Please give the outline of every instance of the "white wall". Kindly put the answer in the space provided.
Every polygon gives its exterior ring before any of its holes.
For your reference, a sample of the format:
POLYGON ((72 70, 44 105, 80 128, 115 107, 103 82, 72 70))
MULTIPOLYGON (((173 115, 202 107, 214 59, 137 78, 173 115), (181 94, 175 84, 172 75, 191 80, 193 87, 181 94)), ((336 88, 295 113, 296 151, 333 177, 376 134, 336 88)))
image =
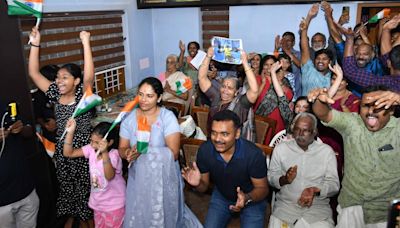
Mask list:
MULTIPOLYGON (((167 9, 152 9, 153 35, 154 59, 154 71, 156 75, 165 71, 166 64, 165 63, 166 57, 170 54, 174 54, 179 55, 180 51, 179 46, 179 40, 182 40, 186 46, 189 41, 197 41, 201 44, 201 15, 200 8, 169 8, 167 9)), ((185 55, 187 55, 187 51, 186 49, 185 55)))
MULTIPOLYGON (((297 45, 299 41, 298 29, 302 17, 305 17, 312 5, 310 4, 292 4, 288 5, 271 5, 249 6, 238 6, 230 7, 230 38, 242 38, 244 49, 248 52, 256 51, 262 53, 269 52, 273 52, 274 46, 274 40, 276 35, 281 35, 286 31, 292 31, 296 36, 296 44, 295 49, 299 50, 299 45, 297 45)), ((329 34, 323 11, 320 10, 318 14, 311 22, 308 33, 310 37, 317 32, 322 32, 328 37, 329 34)), ((354 2, 347 2, 343 3, 332 4, 334 18, 338 19, 342 11, 343 6, 350 6, 350 21, 348 25, 354 26, 355 24, 357 11, 357 4, 354 2)))

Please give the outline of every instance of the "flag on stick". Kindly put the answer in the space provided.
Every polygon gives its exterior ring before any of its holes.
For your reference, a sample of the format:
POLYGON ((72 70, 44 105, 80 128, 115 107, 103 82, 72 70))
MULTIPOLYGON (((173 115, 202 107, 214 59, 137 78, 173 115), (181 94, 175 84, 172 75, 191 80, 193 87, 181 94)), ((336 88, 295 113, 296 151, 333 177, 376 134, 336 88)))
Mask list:
POLYGON ((8 6, 8 15, 33 15, 38 18, 42 18, 43 4, 43 0, 7 0, 8 6))
POLYGON ((374 16, 368 20, 368 23, 376 23, 381 19, 385 17, 388 17, 390 14, 390 10, 389 8, 385 8, 379 12, 374 16))
POLYGON ((175 83, 177 87, 176 94, 179 95, 180 95, 186 92, 192 88, 192 83, 190 79, 191 78, 186 77, 185 79, 181 79, 175 82, 175 83))
POLYGON ((99 96, 95 94, 93 94, 92 89, 89 87, 88 87, 85 92, 83 96, 79 102, 72 116, 72 118, 74 118, 88 111, 98 105, 101 104, 102 100, 103 99, 99 96))

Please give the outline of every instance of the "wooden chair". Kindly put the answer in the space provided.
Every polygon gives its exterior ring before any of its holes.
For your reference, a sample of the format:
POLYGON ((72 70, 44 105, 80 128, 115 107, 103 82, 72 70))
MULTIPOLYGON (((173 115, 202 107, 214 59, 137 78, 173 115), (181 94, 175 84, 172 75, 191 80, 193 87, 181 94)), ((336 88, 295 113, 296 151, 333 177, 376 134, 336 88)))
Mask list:
POLYGON ((183 150, 183 154, 186 165, 191 167, 193 161, 196 161, 196 158, 198 150, 201 144, 205 142, 206 141, 190 138, 183 138, 185 139, 181 139, 181 149, 183 150))
POLYGON ((196 106, 193 106, 191 110, 191 114, 196 123, 200 128, 207 137, 208 135, 207 124, 208 120, 208 116, 209 108, 196 106))
POLYGON ((258 115, 255 115, 255 119, 256 135, 256 143, 264 144, 265 138, 269 130, 271 133, 272 137, 275 133, 276 127, 276 120, 271 119, 271 118, 258 115))
POLYGON ((185 105, 183 104, 179 104, 179 103, 163 101, 162 103, 166 108, 176 110, 178 114, 178 117, 184 116, 185 114, 185 105))

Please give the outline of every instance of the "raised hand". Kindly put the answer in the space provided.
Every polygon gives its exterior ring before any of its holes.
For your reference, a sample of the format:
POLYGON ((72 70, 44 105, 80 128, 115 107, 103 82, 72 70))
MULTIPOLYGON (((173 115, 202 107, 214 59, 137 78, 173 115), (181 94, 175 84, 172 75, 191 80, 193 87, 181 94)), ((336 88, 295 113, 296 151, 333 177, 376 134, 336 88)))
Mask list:
POLYGON ((212 58, 214 55, 214 49, 212 46, 208 48, 207 53, 207 57, 212 58))
POLYGON ((281 44, 282 41, 279 35, 278 34, 275 38, 275 50, 278 51, 282 46, 282 42, 281 44))
POLYGON ((330 97, 329 97, 327 88, 317 88, 310 91, 307 96, 309 102, 314 103, 316 100, 317 99, 321 102, 327 104, 333 104, 335 101, 330 97))
POLYGON ((392 19, 391 19, 383 25, 383 29, 387 29, 390 30, 394 29, 399 25, 400 21, 400 14, 395 15, 392 19))
POLYGON ((272 74, 272 72, 277 72, 279 68, 280 69, 282 67, 282 63, 279 61, 276 62, 272 65, 270 70, 272 74))
POLYGON ((310 188, 305 188, 302 193, 298 201, 298 204, 303 207, 310 207, 312 205, 314 197, 314 195, 316 192, 320 192, 320 190, 318 188, 314 187, 308 187, 310 188))
POLYGON ((338 79, 340 76, 340 81, 343 77, 343 73, 342 69, 339 64, 334 64, 336 65, 332 66, 329 63, 329 68, 337 77, 338 79))
POLYGON ((76 128, 76 123, 75 119, 72 118, 68 120, 66 126, 66 127, 68 130, 68 132, 74 132, 76 128))
POLYGON ((390 91, 375 91, 377 92, 372 92, 367 95, 366 99, 368 103, 369 104, 374 103, 375 107, 375 109, 378 109, 384 107, 385 109, 389 109, 391 107, 395 105, 400 105, 400 94, 390 91))
POLYGON ((325 13, 326 14, 332 15, 333 11, 332 7, 331 6, 327 1, 322 1, 321 4, 321 8, 325 13))
POLYGON ((248 58, 246 52, 243 50, 240 51, 241 55, 242 64, 246 64, 247 63, 248 65, 248 58))
POLYGON ((86 31, 81 31, 79 35, 80 39, 81 39, 82 43, 86 43, 90 41, 90 33, 86 31))
POLYGON ((299 30, 302 31, 307 30, 308 29, 308 25, 305 19, 303 17, 301 21, 300 20, 299 30))
POLYGON ((102 139, 100 142, 99 140, 98 149, 101 153, 106 152, 108 152, 107 147, 108 149, 108 141, 106 139, 102 139))
POLYGON ((195 187, 200 186, 201 174, 197 166, 196 162, 193 162, 193 168, 187 167, 183 168, 181 172, 182 173, 182 177, 191 185, 195 187))
POLYGON ((41 36, 39 31, 38 27, 34 26, 36 27, 33 27, 31 32, 29 36, 29 41, 30 39, 31 44, 38 46, 40 45, 41 36))
POLYGON ((319 3, 314 3, 316 4, 313 4, 309 11, 307 15, 307 17, 311 18, 315 17, 318 13, 319 9, 319 3))
POLYGON ((235 205, 231 205, 230 204, 229 209, 235 212, 240 212, 241 209, 244 208, 246 202, 245 201, 245 197, 246 199, 244 192, 241 191, 240 187, 237 187, 237 200, 235 205))
POLYGON ((181 39, 179 42, 179 48, 181 52, 185 52, 185 45, 181 39))

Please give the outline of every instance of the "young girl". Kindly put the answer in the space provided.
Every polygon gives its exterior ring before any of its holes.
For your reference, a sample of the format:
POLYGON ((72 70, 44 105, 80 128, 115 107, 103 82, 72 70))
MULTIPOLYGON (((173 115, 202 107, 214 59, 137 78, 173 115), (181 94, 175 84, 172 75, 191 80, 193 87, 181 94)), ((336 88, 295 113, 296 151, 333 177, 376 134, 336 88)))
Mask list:
MULTIPOLYGON (((71 63, 61 66, 57 73, 56 80, 52 82, 42 75, 39 70, 39 53, 41 37, 39 30, 34 26, 30 35, 31 45, 28 68, 31 79, 41 91, 45 93, 50 102, 54 105, 54 113, 57 127, 56 134, 56 149, 54 156, 56 167, 56 175, 59 186, 59 192, 56 204, 56 216, 61 219, 67 218, 64 228, 71 228, 75 219, 80 220, 80 227, 93 227, 93 212, 88 206, 88 202, 90 190, 89 166, 87 160, 83 158, 70 159, 63 156, 63 142, 60 138, 66 126, 67 121, 72 115, 84 92, 86 87, 92 87, 94 82, 94 67, 91 50, 90 41, 90 33, 82 31, 79 35, 83 48, 84 64, 84 73, 82 78, 82 70, 78 65, 71 63)), ((75 118, 77 123, 77 133, 73 140, 73 145, 76 149, 89 143, 92 127, 90 123, 94 113, 89 111, 75 118)))
POLYGON ((103 138, 112 124, 105 122, 99 123, 92 131, 90 144, 86 145, 81 148, 74 149, 72 145, 73 138, 76 127, 76 123, 74 119, 70 119, 67 123, 68 131, 64 143, 64 148, 63 152, 64 156, 72 158, 80 157, 84 157, 89 160, 89 168, 91 184, 91 190, 89 200, 89 207, 94 210, 95 228, 103 228, 107 227, 114 228, 122 227, 125 210, 125 192, 126 186, 125 181, 122 176, 122 162, 117 149, 118 144, 117 139, 117 132, 113 129, 104 141, 103 138), (99 156, 96 155, 96 151, 99 151, 99 156))

